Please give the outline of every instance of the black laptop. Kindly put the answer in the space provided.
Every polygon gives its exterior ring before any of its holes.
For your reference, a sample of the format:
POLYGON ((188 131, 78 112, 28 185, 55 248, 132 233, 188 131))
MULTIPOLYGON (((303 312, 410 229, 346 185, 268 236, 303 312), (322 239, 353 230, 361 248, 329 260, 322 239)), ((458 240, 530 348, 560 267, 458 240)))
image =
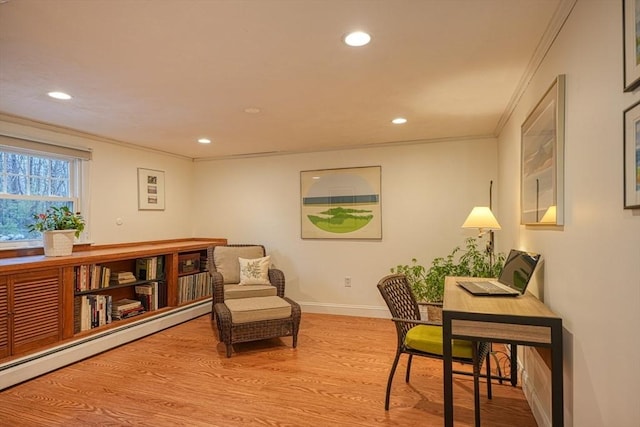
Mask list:
POLYGON ((538 254, 512 249, 509 254, 506 260, 503 268, 497 281, 457 281, 458 285, 475 296, 497 296, 516 297, 524 294, 541 256, 538 254))

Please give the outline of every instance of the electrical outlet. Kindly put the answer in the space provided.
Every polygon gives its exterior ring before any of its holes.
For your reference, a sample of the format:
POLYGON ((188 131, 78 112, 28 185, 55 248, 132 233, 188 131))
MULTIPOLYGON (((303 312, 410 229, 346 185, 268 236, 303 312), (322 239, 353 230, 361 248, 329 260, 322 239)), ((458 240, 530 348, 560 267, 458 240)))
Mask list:
POLYGON ((347 287, 351 287, 351 278, 352 277, 346 276, 344 280, 344 286, 347 287))

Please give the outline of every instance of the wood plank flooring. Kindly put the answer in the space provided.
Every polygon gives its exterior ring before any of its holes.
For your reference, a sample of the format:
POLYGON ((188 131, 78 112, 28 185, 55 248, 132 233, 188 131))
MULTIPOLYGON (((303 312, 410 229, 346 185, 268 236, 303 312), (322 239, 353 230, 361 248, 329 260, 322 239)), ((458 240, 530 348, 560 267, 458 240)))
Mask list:
MULTIPOLYGON (((402 358, 393 384, 390 411, 384 411, 385 386, 395 351, 395 330, 391 320, 303 313, 297 349, 291 349, 291 337, 237 345, 232 358, 228 359, 208 315, 157 333, 0 392, 0 425, 13 427, 32 426, 314 426, 436 426, 443 425, 442 362, 414 357, 410 384, 404 382, 406 358, 402 358)), ((486 384, 481 382, 481 413, 483 426, 537 426, 520 388, 494 383, 492 401, 486 399, 486 384)), ((455 376, 455 426, 473 426, 472 377, 455 376)))

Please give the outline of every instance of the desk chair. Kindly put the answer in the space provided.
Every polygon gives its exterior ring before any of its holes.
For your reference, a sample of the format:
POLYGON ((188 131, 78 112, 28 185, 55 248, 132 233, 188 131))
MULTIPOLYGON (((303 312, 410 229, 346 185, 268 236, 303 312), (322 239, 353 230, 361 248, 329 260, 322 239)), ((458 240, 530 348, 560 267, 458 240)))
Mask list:
MULTIPOLYGON (((409 354, 405 382, 409 382, 411 366, 413 356, 423 356, 443 360, 443 339, 442 326, 433 322, 422 321, 418 305, 405 275, 395 274, 384 277, 380 280, 377 286, 389 309, 396 327, 398 341, 397 345, 396 354, 388 380, 385 402, 385 410, 389 409, 390 394, 392 382, 401 354, 409 354)), ((453 371, 457 374, 474 376, 474 398, 476 426, 480 426, 479 409, 479 381, 481 364, 486 360, 487 395, 491 400, 491 380, 489 350, 489 343, 479 343, 461 340, 453 340, 452 348, 453 360, 459 362, 473 365, 473 372, 461 371, 453 371)))

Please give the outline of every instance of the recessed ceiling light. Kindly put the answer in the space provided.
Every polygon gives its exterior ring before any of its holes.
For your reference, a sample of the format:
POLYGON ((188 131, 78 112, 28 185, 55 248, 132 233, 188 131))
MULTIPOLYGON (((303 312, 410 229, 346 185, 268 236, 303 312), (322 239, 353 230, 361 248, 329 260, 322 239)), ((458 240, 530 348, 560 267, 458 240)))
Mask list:
POLYGON ((347 34, 344 38, 344 42, 348 45, 354 47, 358 47, 366 45, 370 42, 371 36, 367 33, 361 31, 357 31, 347 34))
POLYGON ((53 91, 51 92, 49 92, 48 95, 49 96, 56 99, 63 100, 70 100, 72 97, 68 94, 63 92, 53 91))
POLYGON ((211 140, 207 138, 200 138, 199 137, 198 142, 202 144, 207 144, 211 143, 211 140))
POLYGON ((256 114, 260 113, 261 110, 259 108, 255 107, 247 107, 249 108, 245 108, 244 111, 245 112, 249 114, 256 114))
POLYGON ((407 120, 406 118, 398 117, 399 118, 394 118, 392 121, 393 124, 403 124, 407 122, 407 120))

